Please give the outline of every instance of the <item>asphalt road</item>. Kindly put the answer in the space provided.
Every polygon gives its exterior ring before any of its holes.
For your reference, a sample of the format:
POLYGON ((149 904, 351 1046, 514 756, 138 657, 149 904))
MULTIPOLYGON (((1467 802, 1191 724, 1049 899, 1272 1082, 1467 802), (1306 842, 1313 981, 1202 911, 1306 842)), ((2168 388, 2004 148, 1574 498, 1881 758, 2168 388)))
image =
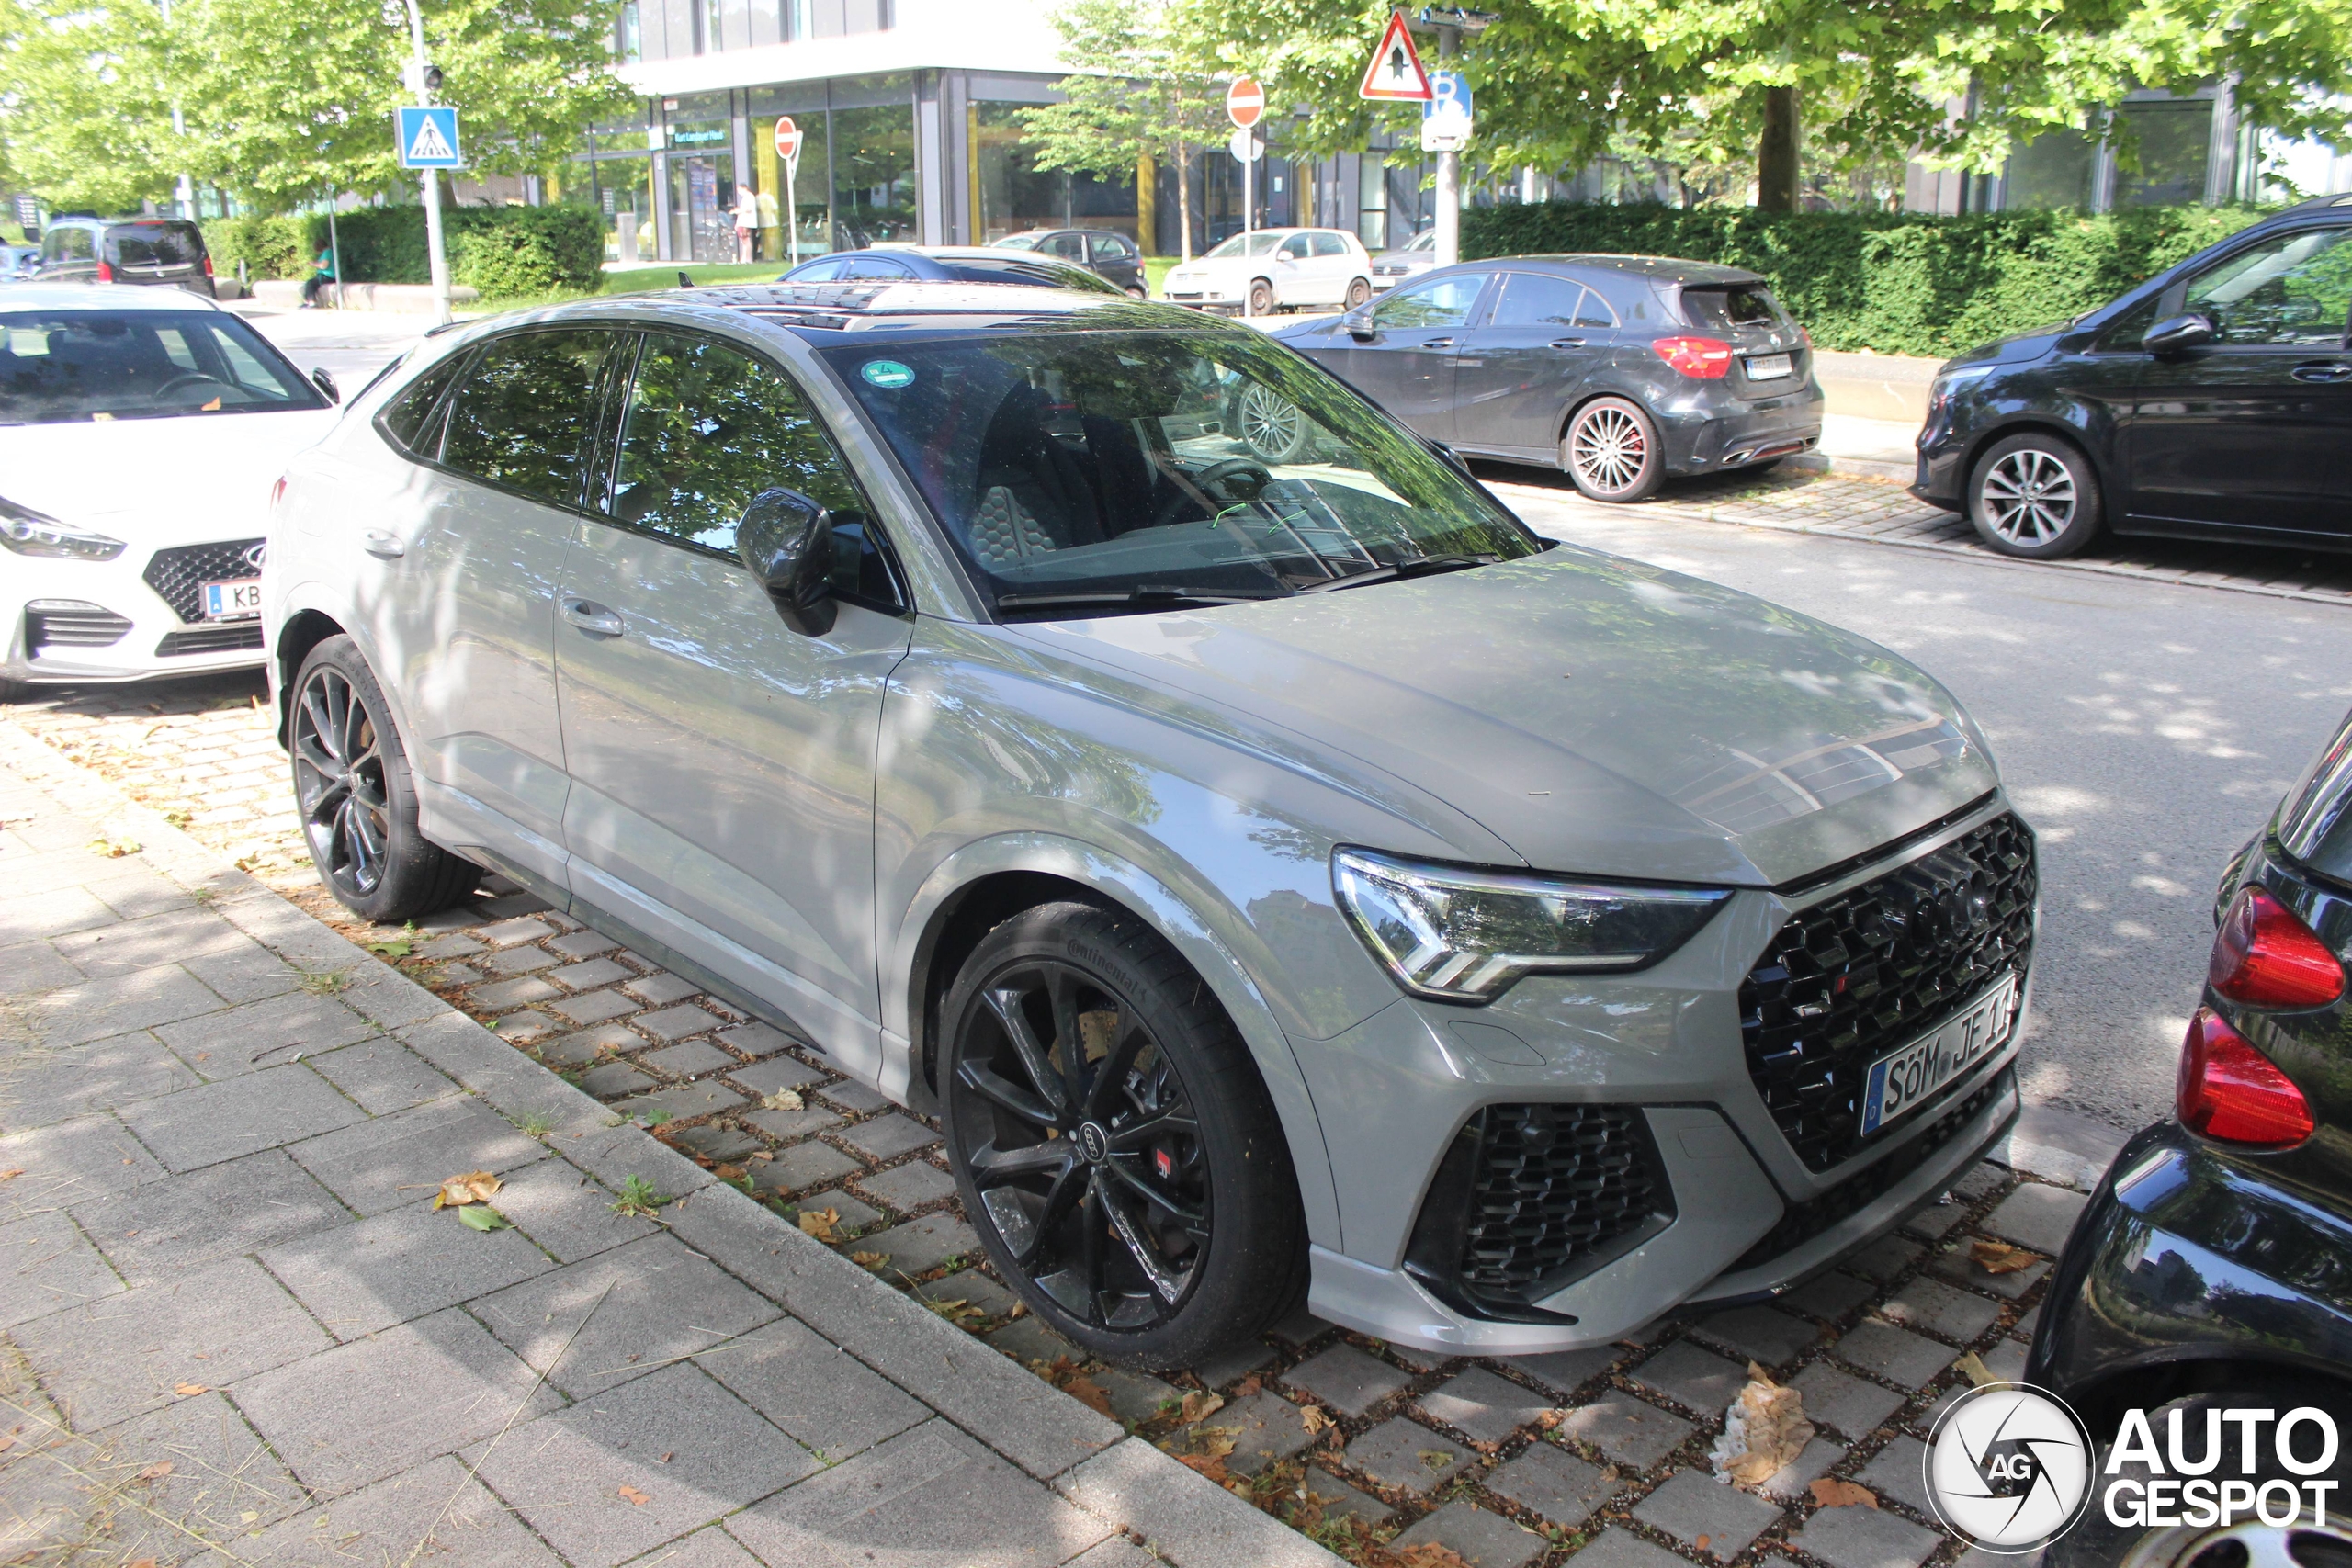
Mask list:
POLYGON ((2253 834, 2352 702, 2352 609, 1724 525, 1654 520, 1564 497, 1550 487, 1503 483, 1497 490, 1540 531, 1747 591, 1866 635, 1919 663, 1958 695, 1985 731, 2013 796, 2041 836, 2044 882, 2041 959, 2021 1074, 2027 1098, 2134 1128, 2167 1112, 2179 1040, 2197 1003, 2212 937, 2211 897, 2224 861, 2253 834))

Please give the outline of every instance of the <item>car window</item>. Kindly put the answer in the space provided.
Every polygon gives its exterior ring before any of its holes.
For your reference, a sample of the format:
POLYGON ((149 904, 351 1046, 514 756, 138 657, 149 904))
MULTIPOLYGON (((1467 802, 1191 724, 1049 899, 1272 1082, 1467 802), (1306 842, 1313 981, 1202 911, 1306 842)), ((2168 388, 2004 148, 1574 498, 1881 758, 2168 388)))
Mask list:
POLYGON ((1129 260, 1136 254, 1134 248, 1125 238, 1115 235, 1102 235, 1093 237, 1092 245, 1096 258, 1102 260, 1129 260))
POLYGON ((180 267, 199 265, 204 254, 200 233, 190 224, 155 223, 119 226, 107 231, 107 247, 115 265, 130 267, 180 267))
POLYGON ((1036 247, 1039 237, 1034 234, 1017 234, 1001 238, 990 243, 992 247, 1027 251, 1036 247))
POLYGON ((1729 333, 1744 328, 1778 328, 1789 322, 1770 290, 1760 286, 1736 286, 1726 288, 1686 288, 1683 293, 1684 307, 1693 326, 1719 333, 1729 333))
POLYGON ((1342 236, 1328 233, 1319 233, 1312 236, 1314 254, 1319 256, 1340 256, 1349 254, 1349 249, 1342 236))
POLYGON ((317 390, 237 317, 217 311, 0 311, 0 423, 38 423, 277 412, 325 407, 317 390))
POLYGON ((735 348, 684 335, 651 333, 643 341, 622 420, 610 513, 626 525, 732 558, 741 514, 761 491, 779 487, 800 491, 840 516, 836 532, 838 589, 869 602, 897 598, 865 525, 865 507, 840 454, 794 384, 778 370, 735 348))
POLYGON ((433 457, 439 447, 440 422, 433 416, 442 412, 442 397, 465 365, 467 355, 460 352, 431 370, 389 401, 379 416, 379 426, 401 446, 420 456, 433 457))
POLYGON ((1505 273, 1503 286, 1491 322, 1497 327, 1567 327, 1581 324, 1577 316, 1588 290, 1575 279, 1526 272, 1505 273))
POLYGON ((797 283, 831 281, 838 278, 843 263, 840 259, 829 257, 803 265, 786 275, 785 280, 797 283))
POLYGON ((865 280, 906 280, 913 276, 911 270, 903 263, 887 258, 860 254, 848 259, 838 276, 844 281, 865 280))
POLYGON ((1262 232, 1234 235, 1209 251, 1204 259, 1219 259, 1245 256, 1264 256, 1272 254, 1276 244, 1276 236, 1262 232))
POLYGON ((977 583, 1006 617, 1104 614, 1177 595, 1275 598, 1374 572, 1377 582, 1427 562, 1434 568, 1523 556, 1539 547, 1528 533, 1423 442, 1339 381, 1257 334, 1099 330, 930 342, 866 343, 823 352, 913 479, 977 583))
POLYGON ((1312 244, 1308 235, 1292 235, 1282 243, 1279 254, 1283 259, 1295 260, 1306 259, 1312 253, 1312 244))
POLYGON ((1088 268, 1049 257, 1007 255, 1003 257, 965 257, 940 264, 945 271, 957 280, 1044 286, 1119 295, 1121 289, 1088 268))
POLYGON ((1488 273, 1455 274, 1392 292, 1374 308, 1373 318, 1375 327, 1390 329, 1412 329, 1464 326, 1489 276, 1488 273))
POLYGON ((562 506, 578 504, 586 450, 595 424, 597 379, 616 334, 601 330, 523 333, 491 341, 480 351, 453 398, 442 446, 441 461, 468 474, 562 506))
POLYGON ((2213 319, 2219 343, 2234 345, 2340 346, 2345 339, 2352 291, 2352 229, 2335 228, 2275 235, 2233 255, 2188 284, 2182 310, 2213 319))
POLYGON ((1059 233, 1052 236, 1042 247, 1048 254, 1082 262, 1085 258, 1085 243, 1082 236, 1072 233, 1059 233))

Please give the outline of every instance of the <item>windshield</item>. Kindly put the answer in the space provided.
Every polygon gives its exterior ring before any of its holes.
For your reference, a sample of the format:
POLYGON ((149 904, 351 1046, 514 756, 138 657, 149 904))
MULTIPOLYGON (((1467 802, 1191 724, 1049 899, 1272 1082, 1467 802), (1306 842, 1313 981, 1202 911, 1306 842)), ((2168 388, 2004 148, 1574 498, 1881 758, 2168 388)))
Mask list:
POLYGON ((1042 236, 1023 233, 1007 236, 990 243, 992 247, 1025 251, 1035 249, 1042 236))
POLYGON ((1427 445, 1327 374, 1269 341, 1184 332, 1088 332, 830 349, 826 355, 920 487, 1001 617, 1086 616, 1189 601, 1266 598, 1526 556, 1541 547, 1522 526, 1427 445))
POLYGON ((1434 250, 1435 231, 1431 230, 1416 236, 1412 240, 1405 248, 1408 252, 1423 252, 1434 250))
POLYGON ((1243 256, 1261 256, 1270 254, 1284 236, 1277 233, 1258 232, 1245 235, 1238 235, 1219 244, 1206 254, 1208 259, 1243 256))
POLYGON ((25 424, 309 409, 325 407, 320 394, 241 320, 223 312, 141 310, 109 313, 92 311, 0 311, 0 423, 25 424))

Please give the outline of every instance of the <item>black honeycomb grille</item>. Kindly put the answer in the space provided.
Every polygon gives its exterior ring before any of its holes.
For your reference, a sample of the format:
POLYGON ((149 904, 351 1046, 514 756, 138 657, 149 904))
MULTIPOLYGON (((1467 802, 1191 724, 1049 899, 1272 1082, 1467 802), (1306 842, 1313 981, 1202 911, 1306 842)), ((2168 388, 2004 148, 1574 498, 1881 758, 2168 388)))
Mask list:
POLYGON ((1550 1319, 1531 1304, 1671 1222, 1673 1197, 1643 1116, 1633 1107, 1519 1103, 1488 1107, 1468 1120, 1440 1163, 1408 1247, 1407 1268, 1444 1300, 1478 1316, 1550 1319))
POLYGON ((2022 821, 2007 813, 1937 851, 1859 887, 1793 913, 1741 984, 1742 1040, 1752 1079, 1773 1119, 1809 1169, 1824 1170, 1858 1153, 1864 1144, 1916 1123, 1910 1117, 1864 1140, 1860 1135, 1862 1094, 1871 1062, 1942 1024, 2008 971, 2023 981, 2030 958, 2037 876, 2034 837, 2022 821))
POLYGON ((259 567, 246 554, 266 544, 262 538, 251 538, 171 548, 154 553, 142 574, 143 579, 186 624, 207 622, 202 601, 202 585, 209 582, 246 580, 259 575, 259 567))

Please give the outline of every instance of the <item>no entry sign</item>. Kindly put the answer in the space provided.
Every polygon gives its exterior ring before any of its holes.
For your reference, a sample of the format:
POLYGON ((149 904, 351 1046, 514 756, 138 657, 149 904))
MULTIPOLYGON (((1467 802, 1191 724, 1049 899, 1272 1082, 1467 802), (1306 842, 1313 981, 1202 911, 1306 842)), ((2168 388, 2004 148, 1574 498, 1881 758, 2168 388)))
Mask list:
POLYGON ((776 119, 774 130, 774 145, 777 157, 788 163, 797 160, 802 142, 802 136, 795 121, 787 116, 776 119))
POLYGON ((1261 86, 1254 78, 1244 76, 1235 81, 1227 90, 1226 104, 1230 120, 1235 126, 1245 130, 1254 127, 1261 118, 1265 105, 1265 96, 1261 86))

